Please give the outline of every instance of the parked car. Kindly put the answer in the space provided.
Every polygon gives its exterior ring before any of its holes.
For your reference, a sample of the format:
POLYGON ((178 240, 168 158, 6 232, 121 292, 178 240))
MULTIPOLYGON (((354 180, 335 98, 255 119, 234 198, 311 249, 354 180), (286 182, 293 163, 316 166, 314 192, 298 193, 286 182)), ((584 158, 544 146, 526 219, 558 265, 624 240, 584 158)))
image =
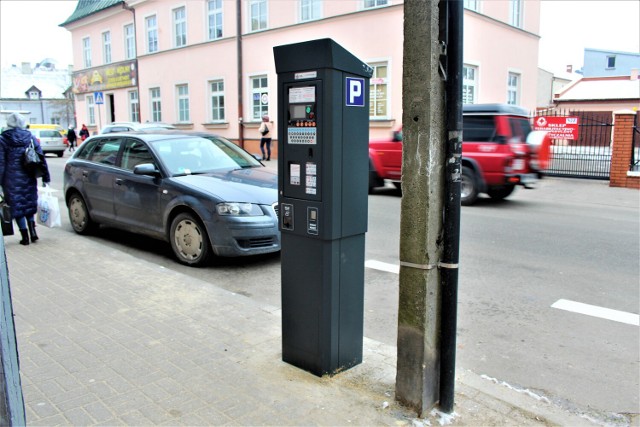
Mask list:
POLYGON ((277 173, 268 169, 247 152, 224 138, 209 134, 205 137, 179 133, 112 133, 94 136, 82 144, 66 164, 64 172, 64 194, 72 227, 78 234, 88 234, 95 230, 98 223, 149 236, 169 242, 178 261, 187 265, 198 266, 206 264, 212 255, 223 256, 246 256, 280 251, 280 236, 277 217, 277 173))
POLYGON ((68 148, 68 142, 64 136, 58 130, 48 129, 35 129, 30 127, 28 130, 32 133, 39 142, 44 153, 55 153, 58 157, 62 157, 64 155, 64 151, 68 148))
POLYGON ((155 122, 157 123, 148 123, 126 122, 112 122, 101 129, 100 134, 119 132, 142 131, 152 131, 168 129, 176 129, 175 126, 163 123, 155 122))
MULTIPOLYGON (((548 164, 551 141, 546 132, 532 131, 529 116, 526 110, 516 106, 503 104, 470 104, 463 107, 462 179, 461 186, 461 205, 470 205, 475 203, 480 193, 487 193, 492 199, 504 199, 512 193, 517 185, 533 189, 548 164)), ((369 190, 384 185, 385 179, 393 182, 397 187, 401 187, 402 145, 402 131, 400 128, 390 139, 369 141, 370 172, 369 179, 369 190)))

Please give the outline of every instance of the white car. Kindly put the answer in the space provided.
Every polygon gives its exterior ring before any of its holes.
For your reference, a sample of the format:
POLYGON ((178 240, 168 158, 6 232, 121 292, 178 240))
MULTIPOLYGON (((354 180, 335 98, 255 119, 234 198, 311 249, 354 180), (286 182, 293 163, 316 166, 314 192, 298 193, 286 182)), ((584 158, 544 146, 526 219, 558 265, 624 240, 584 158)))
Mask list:
POLYGON ((126 122, 112 122, 101 129, 100 134, 119 132, 142 131, 153 131, 171 129, 177 129, 173 126, 168 124, 162 123, 148 123, 126 122))
POLYGON ((59 157, 63 157, 64 151, 69 147, 65 137, 57 130, 49 129, 30 129, 29 130, 36 138, 41 146, 44 153, 55 153, 59 157))

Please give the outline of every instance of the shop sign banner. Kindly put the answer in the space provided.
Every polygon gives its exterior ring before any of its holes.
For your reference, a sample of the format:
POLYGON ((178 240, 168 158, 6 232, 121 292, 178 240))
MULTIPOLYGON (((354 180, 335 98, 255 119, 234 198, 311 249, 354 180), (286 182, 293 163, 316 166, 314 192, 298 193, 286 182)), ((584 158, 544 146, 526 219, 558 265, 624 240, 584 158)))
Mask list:
POLYGON ((77 94, 81 93, 96 92, 136 86, 137 84, 137 61, 127 61, 94 68, 73 73, 73 92, 77 94))
POLYGON ((547 131, 551 139, 556 139, 577 140, 579 133, 579 122, 578 117, 568 116, 536 116, 534 122, 534 130, 547 131))

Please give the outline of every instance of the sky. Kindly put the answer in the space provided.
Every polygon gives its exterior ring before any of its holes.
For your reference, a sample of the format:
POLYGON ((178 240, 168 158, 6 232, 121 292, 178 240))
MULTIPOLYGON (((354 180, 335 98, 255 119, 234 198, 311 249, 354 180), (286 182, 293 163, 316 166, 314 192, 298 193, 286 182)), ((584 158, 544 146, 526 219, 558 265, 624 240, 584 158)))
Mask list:
MULTIPOLYGON (((584 48, 590 48, 628 52, 640 52, 640 0, 541 0, 541 10, 539 66, 548 71, 558 74, 564 72, 569 63, 577 70, 583 66, 584 48)), ((70 32, 58 26, 74 12, 77 1, 73 0, 56 1, 52 0, 39 1, 31 0, 0 0, 0 64, 3 68, 24 62, 38 63, 47 58, 55 59, 59 69, 73 63, 70 32)), ((488 1, 505 1, 503 0, 484 0, 488 1)))

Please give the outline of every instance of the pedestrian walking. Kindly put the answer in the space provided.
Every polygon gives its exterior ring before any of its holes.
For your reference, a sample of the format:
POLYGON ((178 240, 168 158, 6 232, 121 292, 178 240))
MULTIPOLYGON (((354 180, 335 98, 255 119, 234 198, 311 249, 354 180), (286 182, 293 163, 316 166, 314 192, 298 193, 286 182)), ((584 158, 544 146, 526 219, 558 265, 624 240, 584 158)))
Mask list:
MULTIPOLYGON (((10 113, 6 119, 7 129, 0 134, 0 182, 5 199, 10 207, 12 216, 18 226, 22 240, 20 240, 20 245, 29 245, 29 236, 32 243, 39 239, 36 232, 35 217, 38 201, 37 178, 28 173, 23 164, 25 150, 33 143, 35 149, 39 154, 43 153, 40 145, 36 138, 26 129, 26 119, 18 113, 10 113)), ((43 156, 45 173, 42 177, 43 185, 50 183, 50 176, 46 161, 43 156)))
POLYGON ((270 136, 266 136, 270 134, 269 122, 269 118, 266 114, 262 118, 262 122, 260 126, 259 131, 262 136, 260 142, 260 147, 262 154, 262 160, 270 161, 271 153, 271 142, 272 140, 270 136))
POLYGON ((82 141, 83 141, 90 136, 89 133, 87 126, 84 124, 83 123, 81 130, 79 131, 79 135, 82 141))
POLYGON ((76 140, 77 142, 77 136, 76 134, 73 126, 70 126, 67 132, 67 137, 69 144, 69 151, 72 152, 75 150, 76 140))

